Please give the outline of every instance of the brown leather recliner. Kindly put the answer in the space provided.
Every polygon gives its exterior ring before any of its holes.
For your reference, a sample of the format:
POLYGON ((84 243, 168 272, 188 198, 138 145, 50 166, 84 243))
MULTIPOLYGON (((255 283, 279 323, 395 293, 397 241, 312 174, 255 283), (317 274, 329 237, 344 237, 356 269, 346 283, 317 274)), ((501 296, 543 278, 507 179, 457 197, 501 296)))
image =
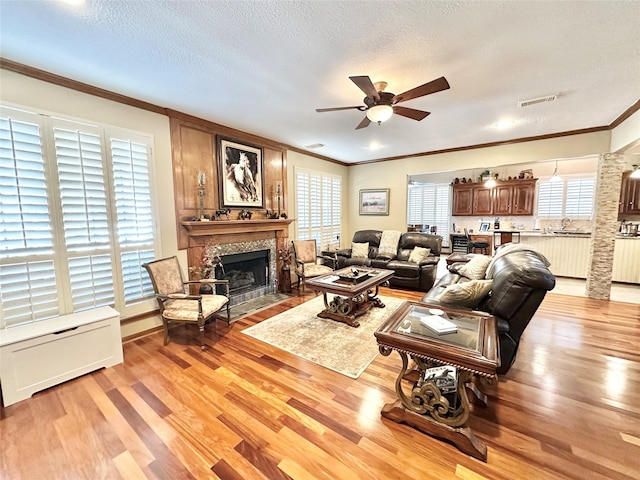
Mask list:
POLYGON ((352 243, 369 243, 369 252, 367 258, 355 258, 351 256, 351 249, 343 249, 336 252, 338 261, 338 268, 343 268, 349 266, 365 266, 393 270, 394 274, 389 281, 391 287, 409 289, 427 292, 433 285, 436 279, 437 267, 441 251, 442 237, 418 232, 408 232, 401 235, 394 258, 381 257, 378 251, 383 232, 379 230, 363 230, 355 232, 352 243), (407 261, 415 246, 431 249, 429 257, 418 264, 407 261))
MULTIPOLYGON (((545 258, 530 249, 510 252, 497 258, 486 274, 486 278, 494 278, 491 290, 475 309, 489 313, 496 317, 500 351, 501 365, 498 369, 498 374, 505 374, 514 363, 521 336, 547 293, 555 287, 555 276, 549 271, 545 258)), ((438 303, 436 298, 448 285, 469 280, 451 271, 438 280, 436 284, 421 300, 427 303, 438 303)), ((448 268, 455 271, 459 264, 453 264, 448 268)))

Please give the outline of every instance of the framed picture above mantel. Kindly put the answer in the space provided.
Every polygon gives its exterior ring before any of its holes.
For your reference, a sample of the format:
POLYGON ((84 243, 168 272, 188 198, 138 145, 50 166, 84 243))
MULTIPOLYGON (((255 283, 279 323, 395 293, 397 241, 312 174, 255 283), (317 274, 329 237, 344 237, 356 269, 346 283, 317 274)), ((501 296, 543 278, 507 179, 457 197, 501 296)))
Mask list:
POLYGON ((233 140, 222 136, 217 136, 218 150, 218 171, 220 202, 221 208, 264 208, 264 177, 263 154, 262 148, 233 140))

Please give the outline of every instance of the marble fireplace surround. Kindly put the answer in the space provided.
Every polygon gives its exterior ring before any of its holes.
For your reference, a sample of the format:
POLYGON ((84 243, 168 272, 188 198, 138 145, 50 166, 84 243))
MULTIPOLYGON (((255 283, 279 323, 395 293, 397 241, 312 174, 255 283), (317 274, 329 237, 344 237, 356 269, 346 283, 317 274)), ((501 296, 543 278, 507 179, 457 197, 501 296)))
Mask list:
POLYGON ((214 245, 216 252, 220 255, 227 255, 262 250, 269 250, 269 284, 261 289, 236 295, 232 295, 230 304, 236 305, 268 293, 272 293, 278 290, 277 280, 279 270, 283 267, 277 254, 278 250, 289 246, 288 235, 289 226, 293 219, 263 219, 259 220, 218 221, 200 222, 181 222, 181 227, 187 230, 188 244, 187 255, 189 268, 200 266, 203 249, 208 245, 214 245))

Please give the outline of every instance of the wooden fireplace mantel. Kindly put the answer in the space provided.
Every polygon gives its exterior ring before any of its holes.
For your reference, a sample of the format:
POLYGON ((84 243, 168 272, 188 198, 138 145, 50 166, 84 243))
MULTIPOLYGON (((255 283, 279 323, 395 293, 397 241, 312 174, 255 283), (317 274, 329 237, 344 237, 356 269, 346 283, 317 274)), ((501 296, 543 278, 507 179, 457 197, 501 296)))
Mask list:
POLYGON ((268 232, 275 231, 277 236, 279 236, 277 232, 285 232, 285 237, 288 237, 288 227, 295 219, 260 219, 256 220, 234 220, 196 221, 189 221, 181 222, 181 224, 188 232, 188 237, 214 236, 218 235, 237 234, 255 232, 268 232))

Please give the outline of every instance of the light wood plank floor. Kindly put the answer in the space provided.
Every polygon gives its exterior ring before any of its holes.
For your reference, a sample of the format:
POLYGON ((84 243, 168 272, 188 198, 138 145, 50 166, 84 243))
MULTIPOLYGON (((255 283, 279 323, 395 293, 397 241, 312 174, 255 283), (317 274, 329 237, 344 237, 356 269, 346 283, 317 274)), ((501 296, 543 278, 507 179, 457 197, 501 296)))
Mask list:
MULTIPOLYGON (((489 392, 489 406, 475 407, 469 425, 488 446, 487 464, 465 455, 451 445, 380 417, 381 406, 395 399, 394 382, 400 363, 399 355, 379 356, 358 380, 350 379, 241 334, 243 329, 313 297, 308 293, 247 317, 229 327, 219 322, 215 328, 208 327, 208 348, 203 354, 196 345, 172 343, 163 348, 161 332, 124 345, 125 364, 92 373, 35 395, 30 399, 0 410, 0 478, 5 479, 274 479, 288 478, 301 479, 638 479, 640 475, 640 305, 549 294, 525 333, 515 366, 489 392)), ((420 293, 383 289, 382 294, 419 300, 420 293)))

